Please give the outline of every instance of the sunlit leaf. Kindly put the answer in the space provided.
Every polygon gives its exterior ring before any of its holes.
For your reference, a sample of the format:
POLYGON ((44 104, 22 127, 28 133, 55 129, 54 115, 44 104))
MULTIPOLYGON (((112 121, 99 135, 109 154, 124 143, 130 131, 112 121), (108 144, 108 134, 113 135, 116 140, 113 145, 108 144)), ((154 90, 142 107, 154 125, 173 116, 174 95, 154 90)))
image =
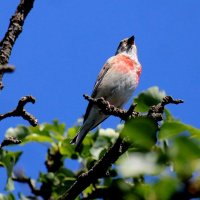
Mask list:
POLYGON ((169 138, 176 135, 180 133, 186 132, 186 131, 190 133, 192 137, 194 137, 200 139, 200 129, 198 129, 189 125, 182 123, 181 121, 175 120, 169 119, 171 120, 168 120, 164 121, 161 127, 158 135, 161 140, 169 138))
POLYGON ((13 194, 11 193, 10 193, 7 195, 0 194, 0 200, 15 200, 15 198, 13 194))
POLYGON ((73 139, 76 135, 79 129, 79 128, 75 126, 76 127, 72 127, 67 130, 67 137, 71 139, 73 139))
POLYGON ((142 92, 134 99, 134 103, 136 103, 137 104, 136 111, 143 112, 147 112, 150 106, 156 105, 157 104, 161 102, 162 100, 166 95, 167 94, 163 91, 160 91, 158 87, 156 86, 150 88, 149 89, 142 92))
POLYGON ((61 154, 62 155, 63 155, 69 158, 72 158, 73 155, 76 154, 75 149, 74 151, 75 147, 75 146, 70 144, 71 139, 67 138, 66 139, 60 142, 59 143, 59 150, 61 154))
POLYGON ((27 136, 26 137, 23 141, 24 142, 49 142, 49 143, 53 142, 52 138, 47 136, 34 134, 31 134, 27 136))

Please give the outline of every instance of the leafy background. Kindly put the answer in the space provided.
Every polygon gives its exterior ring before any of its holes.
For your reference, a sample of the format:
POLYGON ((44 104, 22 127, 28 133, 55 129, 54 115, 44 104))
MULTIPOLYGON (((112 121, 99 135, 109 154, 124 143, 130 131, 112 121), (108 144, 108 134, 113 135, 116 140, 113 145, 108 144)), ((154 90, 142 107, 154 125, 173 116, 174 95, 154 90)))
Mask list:
MULTIPOLYGON (((176 119, 170 114, 169 110, 165 110, 164 120, 160 124, 160 128, 157 133, 157 126, 153 120, 149 118, 139 117, 126 122, 124 126, 121 124, 116 130, 112 129, 99 129, 93 134, 89 134, 84 141, 80 152, 75 152, 74 147, 69 144, 70 139, 74 137, 77 131, 77 126, 65 130, 65 124, 55 121, 51 124, 45 123, 37 127, 28 127, 20 126, 8 129, 6 136, 12 136, 23 140, 22 146, 30 142, 37 142, 41 144, 48 144, 49 150, 45 160, 45 165, 47 169, 45 172, 39 172, 37 179, 33 180, 37 188, 39 188, 44 192, 40 195, 45 199, 56 199, 68 188, 73 184, 79 174, 90 169, 94 163, 100 159, 120 134, 124 137, 128 137, 133 144, 125 154, 121 156, 115 165, 110 169, 109 176, 97 181, 92 184, 82 193, 81 198, 86 197, 95 191, 100 190, 106 195, 106 199, 113 199, 117 198, 129 200, 134 199, 144 199, 148 200, 155 199, 175 199, 183 197, 187 195, 186 191, 187 185, 190 181, 189 191, 192 190, 192 194, 199 190, 200 182, 199 176, 200 164, 200 149, 199 145, 200 139, 200 129, 197 129, 176 119), (70 169, 67 164, 73 160, 79 166, 78 170, 70 169), (175 196, 182 192, 182 196, 175 196), (118 191, 113 193, 113 190, 118 191)), ((163 98, 164 92, 160 92, 157 87, 152 87, 137 96, 134 102, 138 102, 138 111, 145 112, 146 108, 160 102, 163 98)), ((7 179, 6 190, 11 192, 14 188, 14 183, 11 178, 14 165, 18 160, 22 152, 13 152, 1 150, 0 164, 6 168, 7 172, 7 179)), ((22 178, 27 176, 25 171, 21 169, 15 169, 15 176, 22 178)), ((20 199, 26 200, 26 193, 22 190, 18 195, 20 199)), ((1 197, 6 200, 10 200, 14 198, 13 194, 9 193, 7 197, 1 197)))

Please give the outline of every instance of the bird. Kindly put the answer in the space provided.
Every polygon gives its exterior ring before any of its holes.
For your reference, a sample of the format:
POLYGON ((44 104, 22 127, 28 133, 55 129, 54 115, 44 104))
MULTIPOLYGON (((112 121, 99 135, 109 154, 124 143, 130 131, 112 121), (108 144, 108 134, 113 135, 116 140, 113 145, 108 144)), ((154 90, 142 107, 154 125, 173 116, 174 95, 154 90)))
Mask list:
MULTIPOLYGON (((138 85, 142 69, 142 67, 138 59, 137 48, 135 42, 135 37, 131 35, 131 37, 123 39, 119 44, 116 52, 114 56, 110 57, 106 62, 100 72, 95 83, 93 91, 91 97, 94 98, 98 98, 103 97, 107 101, 108 101, 110 105, 114 105, 115 107, 122 108, 127 102, 131 97, 137 86, 138 85)), ((76 136, 72 139, 70 143, 76 145, 75 150, 77 150, 81 144, 87 133, 96 127, 106 119, 110 116, 109 115, 105 115, 98 106, 93 104, 94 103, 89 102, 84 116, 83 123, 78 132, 76 136)))

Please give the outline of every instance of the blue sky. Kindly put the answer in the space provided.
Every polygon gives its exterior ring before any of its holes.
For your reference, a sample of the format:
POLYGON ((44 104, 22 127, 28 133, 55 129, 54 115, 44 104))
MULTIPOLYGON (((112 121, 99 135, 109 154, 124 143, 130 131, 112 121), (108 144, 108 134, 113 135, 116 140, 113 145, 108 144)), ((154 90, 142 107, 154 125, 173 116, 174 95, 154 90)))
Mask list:
MULTIPOLYGON (((173 114, 184 122, 200 128, 199 116, 200 110, 199 104, 200 94, 199 84, 200 62, 200 14, 199 10, 200 4, 199 0, 190 1, 186 0, 151 1, 139 0, 107 0, 95 1, 91 0, 83 1, 49 0, 45 1, 36 1, 34 7, 25 23, 23 32, 18 39, 13 49, 10 59, 10 64, 16 65, 16 73, 4 76, 4 89, 0 94, 0 114, 14 108, 21 97, 30 94, 36 97, 37 101, 35 105, 28 105, 27 110, 35 115, 40 122, 50 122, 55 118, 66 123, 68 127, 73 126, 78 118, 84 113, 87 103, 81 96, 85 93, 90 94, 99 71, 106 60, 114 54, 120 40, 135 34, 140 61, 143 67, 140 83, 135 95, 148 88, 157 85, 175 98, 186 100, 184 104, 177 106, 173 105, 169 107, 173 114)), ((43 162, 46 147, 33 144, 29 144, 24 147, 16 147, 15 150, 26 149, 19 166, 25 168, 28 176, 37 177, 37 170, 45 170, 43 162)), ((3 37, 8 25, 10 17, 14 12, 19 1, 15 0, 0 0, 0 38, 3 37)), ((1 141, 7 128, 21 124, 28 125, 24 120, 11 118, 1 121, 1 128, 0 139, 1 141)), ((102 127, 115 127, 120 120, 111 118, 104 123, 102 127)), ((0 192, 5 184, 1 177, 0 184, 0 192)), ((0 168, 0 177, 4 174, 4 170, 0 168)))

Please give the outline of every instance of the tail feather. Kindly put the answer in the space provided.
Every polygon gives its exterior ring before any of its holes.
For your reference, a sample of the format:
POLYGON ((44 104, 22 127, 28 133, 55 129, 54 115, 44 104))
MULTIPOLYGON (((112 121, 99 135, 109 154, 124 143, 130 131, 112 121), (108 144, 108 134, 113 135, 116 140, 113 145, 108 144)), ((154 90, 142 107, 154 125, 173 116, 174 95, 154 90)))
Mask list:
POLYGON ((75 144, 76 145, 75 150, 77 150, 81 144, 83 140, 88 132, 89 131, 82 128, 81 130, 80 128, 80 130, 75 137, 71 140, 70 144, 75 144))

